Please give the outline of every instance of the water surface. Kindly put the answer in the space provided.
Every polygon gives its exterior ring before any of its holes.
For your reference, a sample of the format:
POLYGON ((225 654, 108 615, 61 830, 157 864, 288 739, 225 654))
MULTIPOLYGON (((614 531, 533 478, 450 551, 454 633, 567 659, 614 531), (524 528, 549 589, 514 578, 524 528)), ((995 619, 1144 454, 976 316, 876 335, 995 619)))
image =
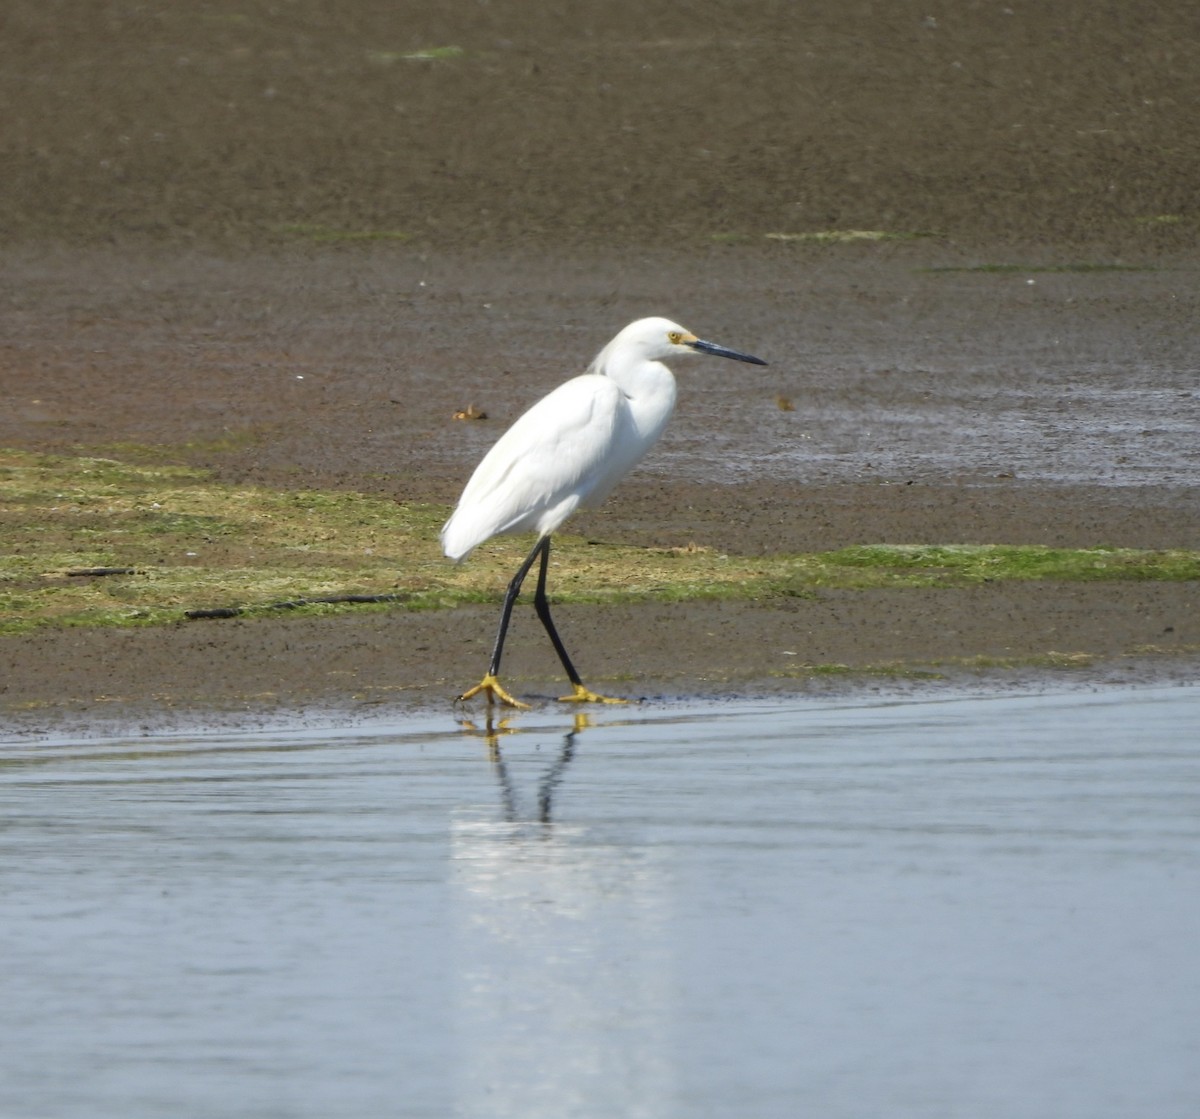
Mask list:
POLYGON ((0 1016, 0 1116, 626 1116, 1181 1117, 1200 1112, 1200 753, 1200 687, 899 703, 782 702, 594 715, 591 727, 549 712, 520 717, 492 737, 443 717, 363 728, 0 746, 0 1016))

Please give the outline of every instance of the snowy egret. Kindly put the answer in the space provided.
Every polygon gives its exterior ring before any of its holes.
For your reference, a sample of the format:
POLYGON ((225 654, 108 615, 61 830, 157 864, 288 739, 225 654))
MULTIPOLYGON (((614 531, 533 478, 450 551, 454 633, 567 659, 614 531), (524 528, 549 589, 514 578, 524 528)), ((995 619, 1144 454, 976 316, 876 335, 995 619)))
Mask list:
POLYGON ((655 317, 638 320, 625 327, 600 351, 585 373, 565 382, 528 409, 493 446, 474 471, 440 537, 445 555, 458 562, 484 541, 498 534, 537 531, 537 542, 508 585, 489 669, 481 682, 458 697, 462 701, 484 692, 490 707, 494 701, 513 707, 528 707, 505 691, 499 680, 500 661, 513 607, 525 577, 540 558, 534 606, 574 690, 562 700, 578 702, 626 702, 595 694, 584 686, 552 622, 545 590, 551 535, 577 508, 598 506, 659 438, 673 410, 676 397, 676 381, 661 359, 699 352, 763 366, 763 360, 705 341, 668 319, 655 317))

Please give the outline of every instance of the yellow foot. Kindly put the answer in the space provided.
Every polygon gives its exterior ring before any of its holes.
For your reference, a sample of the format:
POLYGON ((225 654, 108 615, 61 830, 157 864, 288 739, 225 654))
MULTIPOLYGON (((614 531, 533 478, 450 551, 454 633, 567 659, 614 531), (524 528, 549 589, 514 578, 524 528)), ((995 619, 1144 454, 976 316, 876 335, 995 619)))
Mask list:
POLYGON ((573 693, 569 695, 559 697, 560 702, 617 704, 625 704, 630 702, 626 699, 602 696, 591 691, 581 684, 574 684, 573 693))
POLYGON ((481 692, 485 694, 489 707, 494 703, 498 703, 515 708, 529 709, 530 705, 516 699, 509 694, 500 683, 498 677, 488 673, 480 683, 457 697, 457 702, 463 702, 472 698, 481 692))

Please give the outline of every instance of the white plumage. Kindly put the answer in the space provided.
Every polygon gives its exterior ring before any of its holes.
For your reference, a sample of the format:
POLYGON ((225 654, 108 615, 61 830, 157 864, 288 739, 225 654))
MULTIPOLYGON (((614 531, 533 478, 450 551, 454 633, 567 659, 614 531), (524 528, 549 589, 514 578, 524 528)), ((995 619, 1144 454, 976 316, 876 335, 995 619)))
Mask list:
POLYGON ((473 473, 440 536, 444 554, 458 562, 484 541, 497 534, 536 531, 539 542, 509 586, 490 671, 481 684, 459 698, 468 698, 481 690, 507 704, 520 705, 500 687, 496 676, 512 604, 534 560, 542 558, 536 607, 576 691, 569 699, 601 699, 583 687, 551 623, 544 588, 550 536, 577 508, 598 506, 660 437, 675 406, 677 384, 661 359, 701 352, 762 365, 762 360, 706 342, 666 318, 646 318, 631 323, 600 351, 585 373, 562 384, 527 410, 489 451, 473 473))
POLYGON ((673 410, 676 397, 675 379, 659 358, 693 352, 683 340, 695 338, 667 319, 647 318, 627 326, 596 357, 587 372, 560 385, 521 416, 479 463, 441 535, 444 554, 457 561, 493 535, 533 530, 544 536, 558 528, 577 508, 598 505, 659 438, 673 410))

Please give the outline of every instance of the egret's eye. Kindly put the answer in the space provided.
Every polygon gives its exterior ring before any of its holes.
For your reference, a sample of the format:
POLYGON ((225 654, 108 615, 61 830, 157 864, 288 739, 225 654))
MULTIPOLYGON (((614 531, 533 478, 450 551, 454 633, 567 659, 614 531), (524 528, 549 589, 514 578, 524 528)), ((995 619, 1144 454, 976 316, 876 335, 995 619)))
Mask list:
POLYGON ((682 341, 682 333, 678 331, 670 331, 668 334, 668 338, 671 343, 678 346, 682 341))

